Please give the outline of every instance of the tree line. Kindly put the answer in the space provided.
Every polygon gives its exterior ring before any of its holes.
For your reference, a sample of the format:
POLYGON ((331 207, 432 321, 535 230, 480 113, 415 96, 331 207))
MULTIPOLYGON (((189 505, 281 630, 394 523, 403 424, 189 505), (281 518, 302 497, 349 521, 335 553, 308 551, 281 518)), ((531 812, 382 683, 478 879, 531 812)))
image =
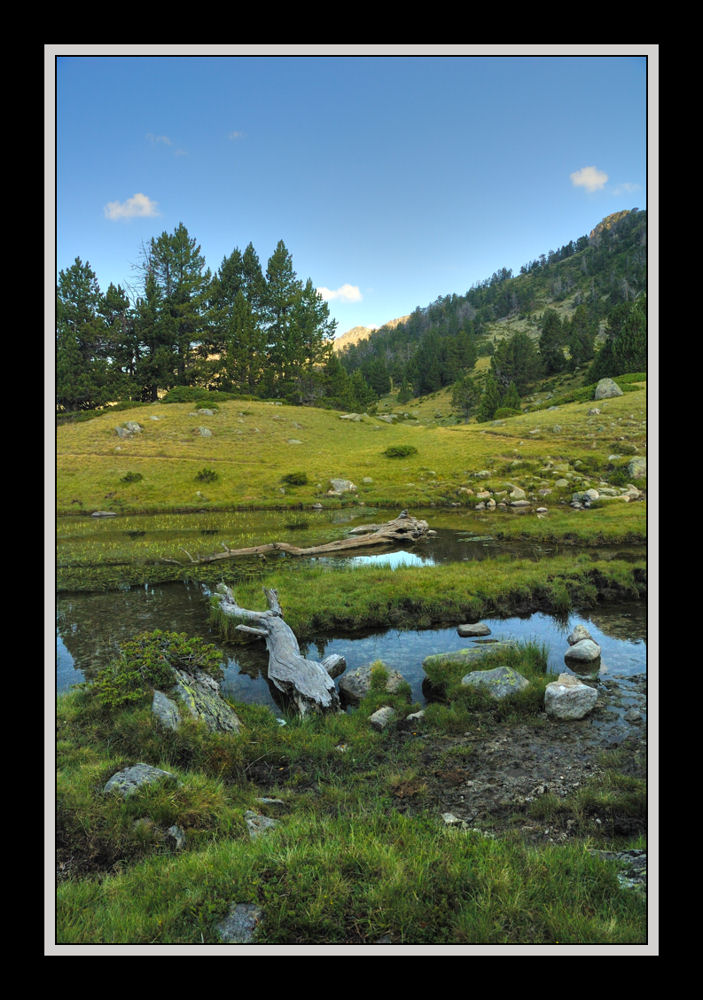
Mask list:
POLYGON ((139 289, 134 302, 120 285, 101 290, 91 265, 77 257, 72 266, 58 273, 56 310, 56 397, 59 411, 93 409, 113 400, 153 401, 173 387, 194 386, 289 400, 296 403, 313 402, 325 394, 321 370, 331 354, 336 324, 310 279, 304 282, 295 273, 292 258, 283 241, 279 241, 264 270, 251 242, 243 251, 236 247, 213 275, 207 267, 199 245, 181 222, 172 233, 164 232, 143 247, 139 267, 139 289))
POLYGON ((56 393, 59 412, 95 409, 115 400, 150 401, 188 387, 351 410, 364 410, 392 391, 400 404, 450 386, 455 409, 464 415, 491 420, 497 411, 519 410, 520 399, 537 379, 571 369, 587 369, 589 378, 646 370, 646 214, 635 209, 589 239, 584 237, 524 268, 518 277, 504 267, 463 295, 446 295, 338 354, 332 350, 336 324, 310 280, 299 280, 284 241, 279 241, 264 269, 251 242, 243 251, 236 247, 212 275, 199 246, 182 223, 145 244, 138 267, 138 290, 132 301, 119 285, 102 292, 91 266, 78 259, 58 277, 56 312, 56 393), (523 319, 536 330, 493 343, 488 324, 509 314, 523 319), (566 318, 550 305, 536 318, 535 301, 559 301, 569 294, 577 307, 566 318), (480 355, 490 355, 490 370, 478 379, 472 372, 480 355), (598 332, 606 339, 596 351, 598 332))

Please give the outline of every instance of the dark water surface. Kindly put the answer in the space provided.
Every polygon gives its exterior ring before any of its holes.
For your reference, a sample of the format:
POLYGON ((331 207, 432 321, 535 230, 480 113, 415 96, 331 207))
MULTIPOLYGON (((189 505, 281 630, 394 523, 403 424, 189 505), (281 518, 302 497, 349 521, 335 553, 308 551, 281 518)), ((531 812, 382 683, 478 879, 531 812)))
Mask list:
MULTIPOLYGON (((161 630, 183 632, 214 643, 224 650, 228 660, 222 684, 223 691, 238 702, 264 704, 278 712, 266 679, 267 656, 264 643, 257 641, 247 644, 223 644, 209 622, 209 593, 199 584, 176 583, 105 593, 59 594, 56 607, 57 692, 62 692, 88 678, 114 655, 119 644, 141 631, 161 630)), ((576 624, 584 624, 602 649, 602 665, 609 674, 633 676, 647 673, 647 611, 645 603, 601 606, 582 615, 575 612, 564 622, 545 614, 534 614, 526 618, 483 619, 491 630, 491 639, 533 640, 548 648, 550 671, 565 671, 564 655, 568 647, 567 637, 576 624)), ((319 659, 334 652, 346 656, 348 671, 378 659, 402 673, 412 688, 413 700, 424 704, 422 660, 428 655, 471 646, 476 640, 459 638, 455 627, 416 631, 395 629, 355 638, 326 637, 303 648, 309 657, 319 659)), ((387 560, 389 565, 407 564, 427 555, 415 552, 366 557, 375 561, 387 560)))

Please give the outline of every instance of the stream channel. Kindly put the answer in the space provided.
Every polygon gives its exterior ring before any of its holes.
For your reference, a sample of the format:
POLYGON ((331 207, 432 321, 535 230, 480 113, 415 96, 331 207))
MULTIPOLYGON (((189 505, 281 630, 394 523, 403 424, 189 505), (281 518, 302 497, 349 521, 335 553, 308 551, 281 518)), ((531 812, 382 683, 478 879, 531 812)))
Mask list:
MULTIPOLYGON (((60 593, 56 600, 56 690, 60 693, 85 680, 114 655, 119 644, 142 631, 160 630, 183 632, 217 644, 227 658, 221 690, 235 701, 267 705, 276 713, 280 712, 266 680, 267 656, 264 643, 223 643, 210 624, 209 591, 203 584, 172 583, 137 587, 106 593, 60 593)), ((577 611, 560 620, 543 613, 505 619, 482 619, 491 629, 490 640, 536 641, 548 650, 548 670, 558 673, 568 670, 564 663, 568 635, 577 624, 584 624, 602 650, 602 672, 632 679, 647 671, 647 608, 645 602, 599 606, 582 614, 577 611)), ((335 653, 345 655, 348 671, 377 660, 400 672, 411 685, 413 700, 424 705, 422 661, 429 655, 459 649, 481 640, 460 638, 455 627, 417 630, 391 629, 355 637, 325 636, 300 648, 313 660, 335 653)), ((455 530, 444 528, 425 544, 412 550, 352 557, 333 556, 338 564, 380 563, 392 568, 403 565, 419 566, 486 558, 508 552, 517 557, 539 559, 546 549, 531 543, 499 543, 489 537, 468 537, 455 530)))

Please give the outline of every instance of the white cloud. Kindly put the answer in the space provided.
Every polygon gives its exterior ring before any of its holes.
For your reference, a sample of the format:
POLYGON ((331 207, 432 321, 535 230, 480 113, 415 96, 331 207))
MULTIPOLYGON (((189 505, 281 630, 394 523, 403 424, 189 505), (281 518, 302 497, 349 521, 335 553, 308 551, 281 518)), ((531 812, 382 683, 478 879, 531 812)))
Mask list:
POLYGON ((594 166, 587 166, 570 174, 571 181, 574 186, 583 187, 590 192, 596 191, 602 189, 605 185, 608 179, 608 175, 594 166))
POLYGON ((359 288, 350 284, 346 283, 334 291, 325 287, 318 287, 317 291, 325 301, 338 300, 342 302, 357 302, 362 300, 362 295, 359 288))
POLYGON ((153 201, 145 195, 138 192, 122 203, 117 201, 109 202, 104 209, 105 217, 112 220, 123 219, 138 217, 153 217, 158 215, 157 206, 157 202, 153 201))
POLYGON ((228 138, 231 140, 235 140, 244 137, 244 133, 240 131, 233 131, 228 134, 228 138))

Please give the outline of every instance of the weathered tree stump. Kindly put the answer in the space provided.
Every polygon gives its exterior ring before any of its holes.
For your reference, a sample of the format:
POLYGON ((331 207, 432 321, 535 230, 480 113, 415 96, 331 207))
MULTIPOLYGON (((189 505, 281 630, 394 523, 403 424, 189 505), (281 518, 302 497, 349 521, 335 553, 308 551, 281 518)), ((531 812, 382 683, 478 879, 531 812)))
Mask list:
POLYGON ((325 658, 322 662, 310 660, 303 656, 293 631, 284 620, 277 593, 274 589, 264 589, 268 606, 268 611, 253 611, 239 606, 231 589, 221 583, 217 589, 220 609, 224 614, 243 621, 235 627, 241 631, 265 638, 269 657, 268 678, 300 715, 316 711, 320 712, 341 711, 340 699, 333 679, 346 665, 343 657, 336 655, 325 658))

